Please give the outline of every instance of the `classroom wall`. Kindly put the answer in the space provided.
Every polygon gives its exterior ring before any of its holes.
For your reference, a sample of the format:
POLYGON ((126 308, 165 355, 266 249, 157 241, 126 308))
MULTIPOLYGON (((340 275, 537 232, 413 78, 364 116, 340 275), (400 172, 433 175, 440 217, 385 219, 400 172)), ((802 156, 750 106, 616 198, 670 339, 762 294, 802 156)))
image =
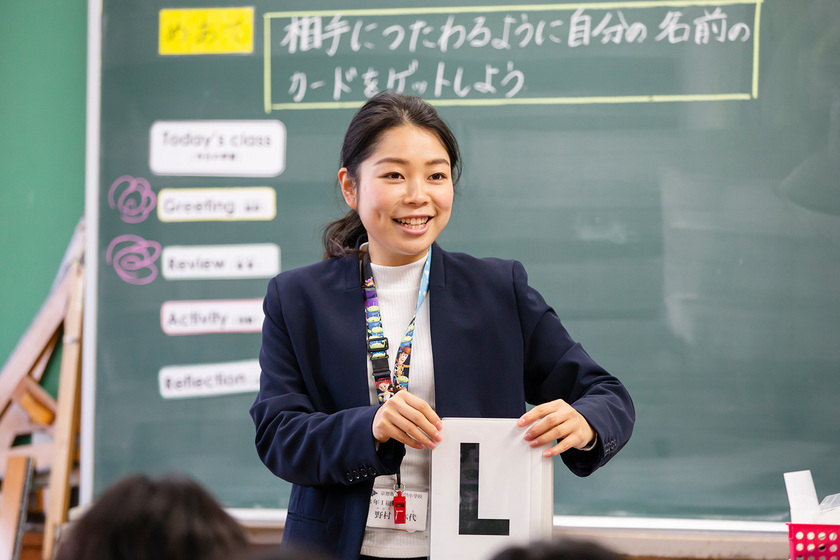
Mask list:
MULTIPOLYGON (((85 106, 86 90, 87 0, 12 0, 3 2, 0 8, 0 173, 0 315, 0 360, 6 361, 47 296, 74 230, 84 211, 85 106)), ((44 382, 49 390, 55 391, 57 381, 54 362, 44 382)))

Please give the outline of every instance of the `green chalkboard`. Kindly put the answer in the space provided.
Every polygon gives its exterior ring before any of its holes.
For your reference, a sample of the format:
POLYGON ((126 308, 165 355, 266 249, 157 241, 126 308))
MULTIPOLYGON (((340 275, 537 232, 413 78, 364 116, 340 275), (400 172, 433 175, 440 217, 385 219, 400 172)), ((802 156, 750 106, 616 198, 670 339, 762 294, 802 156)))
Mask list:
MULTIPOLYGON (((49 294, 76 226, 84 212, 84 180, 86 1, 72 0, 58 5, 37 0, 25 3, 7 3, 0 18, 0 74, 8 77, 0 91, 0 119, 4 126, 0 138, 0 195, 0 242, 3 264, 0 268, 0 307, 3 319, 0 323, 0 361, 5 362, 12 354, 49 294)), ((56 395, 59 382, 60 354, 55 354, 41 382, 52 395, 56 395)))
POLYGON ((519 5, 477 0, 408 8, 377 0, 358 4, 308 0, 229 2, 221 11, 197 2, 104 2, 102 11, 100 162, 97 186, 97 267, 93 486, 96 493, 130 471, 188 470, 231 508, 284 508, 289 486, 268 473, 256 457, 248 408, 253 399, 259 303, 270 275, 320 260, 319 228, 344 211, 334 187, 340 141, 353 112, 370 93, 389 87, 421 95, 437 105, 461 142, 465 165, 452 219, 440 242, 448 250, 522 260, 532 281, 593 356, 626 383, 638 407, 634 439, 608 467, 583 480, 557 469, 555 514, 782 521, 788 518, 782 473, 810 468, 820 494, 840 492, 840 444, 836 428, 840 364, 840 5, 835 0, 636 2, 519 5))

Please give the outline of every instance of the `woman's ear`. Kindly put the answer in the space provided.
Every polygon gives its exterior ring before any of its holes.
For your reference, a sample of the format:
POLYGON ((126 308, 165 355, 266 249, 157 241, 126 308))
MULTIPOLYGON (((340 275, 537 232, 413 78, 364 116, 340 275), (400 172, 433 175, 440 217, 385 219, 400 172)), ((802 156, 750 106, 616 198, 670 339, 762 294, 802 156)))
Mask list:
POLYGON ((346 167, 342 167, 338 172, 338 178, 344 198, 349 207, 354 210, 358 210, 357 195, 356 197, 357 191, 355 182, 351 177, 346 167))

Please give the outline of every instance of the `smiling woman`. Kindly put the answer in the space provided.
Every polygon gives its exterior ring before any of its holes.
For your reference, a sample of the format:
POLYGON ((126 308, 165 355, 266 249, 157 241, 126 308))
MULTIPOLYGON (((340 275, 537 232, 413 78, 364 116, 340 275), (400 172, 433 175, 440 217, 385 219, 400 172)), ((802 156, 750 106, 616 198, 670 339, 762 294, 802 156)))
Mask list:
MULTIPOLYGON (((442 146, 446 153, 437 160, 431 159, 427 163, 431 165, 447 163, 450 188, 454 190, 460 176, 461 162, 457 141, 447 125, 440 119, 435 110, 419 98, 386 93, 375 97, 377 103, 368 103, 356 115, 345 136, 341 152, 342 168, 339 173, 339 179, 345 199, 351 208, 345 217, 327 226, 324 232, 325 259, 355 253, 355 241, 367 232, 357 211, 346 197, 348 190, 356 197, 355 184, 360 175, 362 164, 370 158, 388 132, 404 127, 414 128, 416 132, 434 136, 433 149, 442 146), (345 189, 345 181, 349 183, 345 189)), ((388 156, 398 161, 405 164, 404 153, 388 156)), ((428 143, 431 138, 424 138, 428 143)))
POLYGON ((386 91, 369 99, 353 118, 345 137, 338 180, 350 212, 324 230, 325 261, 280 274, 268 284, 260 361, 260 391, 252 407, 258 453, 272 473, 293 483, 283 539, 286 545, 320 546, 340 558, 424 558, 429 555, 430 530, 417 519, 427 519, 431 453, 446 436, 441 417, 484 417, 517 418, 522 438, 548 457, 560 456, 572 472, 584 477, 606 463, 629 440, 635 419, 633 404, 624 386, 596 363, 568 333, 542 297, 529 284, 521 263, 446 252, 435 242, 449 221, 461 162, 455 137, 433 108, 420 99, 386 91), (403 491, 407 502, 401 516, 369 505, 393 490, 403 491), (536 405, 526 413, 526 401, 536 405))
POLYGON ((397 266, 414 262, 425 256, 427 250, 448 223, 454 195, 449 158, 443 145, 434 134, 412 125, 404 125, 384 132, 374 151, 360 166, 356 176, 352 176, 346 167, 342 167, 338 175, 344 197, 349 207, 357 211, 368 235, 368 249, 372 263, 388 266, 397 266))

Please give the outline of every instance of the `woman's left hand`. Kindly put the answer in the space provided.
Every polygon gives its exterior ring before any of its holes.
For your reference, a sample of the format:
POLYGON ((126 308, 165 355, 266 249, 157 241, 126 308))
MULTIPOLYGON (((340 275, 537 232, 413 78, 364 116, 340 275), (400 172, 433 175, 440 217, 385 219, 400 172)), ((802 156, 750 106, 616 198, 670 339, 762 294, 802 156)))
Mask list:
POLYGON ((523 415, 518 421, 518 425, 522 427, 529 426, 523 438, 530 442, 531 447, 536 447, 548 444, 559 440, 554 446, 542 452, 545 457, 552 457, 560 454, 572 448, 583 449, 592 443, 596 436, 595 432, 583 416, 569 404, 560 398, 534 407, 523 415))

